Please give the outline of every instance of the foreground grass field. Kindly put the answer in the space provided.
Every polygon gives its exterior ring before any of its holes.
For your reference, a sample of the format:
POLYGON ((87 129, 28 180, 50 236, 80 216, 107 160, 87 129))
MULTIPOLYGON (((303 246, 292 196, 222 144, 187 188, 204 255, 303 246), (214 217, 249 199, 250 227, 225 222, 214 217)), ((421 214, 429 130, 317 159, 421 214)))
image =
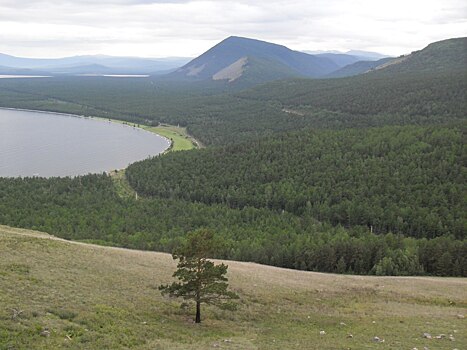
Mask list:
POLYGON ((467 347, 466 321, 463 317, 467 306, 467 280, 456 278, 389 278, 333 275, 289 270, 248 263, 228 262, 231 287, 241 296, 239 310, 233 313, 205 307, 201 326, 193 324, 193 309, 180 309, 180 302, 163 298, 157 289, 158 284, 170 282, 175 263, 170 255, 97 246, 59 240, 42 233, 0 226, 0 349, 302 349, 424 349, 463 349, 467 347), (425 331, 435 337, 444 333, 440 340, 423 338, 425 331), (373 337, 378 337, 385 342, 375 342, 373 337))

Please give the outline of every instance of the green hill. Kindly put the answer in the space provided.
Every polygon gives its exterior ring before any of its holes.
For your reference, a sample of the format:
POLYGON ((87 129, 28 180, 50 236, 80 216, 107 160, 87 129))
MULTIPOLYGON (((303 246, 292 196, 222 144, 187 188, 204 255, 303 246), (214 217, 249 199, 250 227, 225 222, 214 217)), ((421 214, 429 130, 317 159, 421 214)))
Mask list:
POLYGON ((445 278, 387 278, 331 275, 274 268, 255 264, 228 261, 230 286, 241 296, 239 310, 233 313, 210 308, 205 309, 205 321, 200 325, 194 325, 192 308, 182 309, 179 301, 162 298, 157 288, 159 284, 170 282, 176 264, 168 254, 136 251, 62 241, 42 233, 0 226, 0 296, 0 349, 177 349, 190 350, 214 348, 225 349, 317 349, 364 348, 401 349, 427 346, 443 350, 463 347, 467 342, 463 320, 460 315, 465 315, 467 292, 465 279, 445 278), (443 339, 427 339, 422 336, 426 332, 432 335, 447 334, 443 339), (376 343, 373 337, 378 337, 385 342, 376 343), (454 341, 448 338, 451 333, 454 341))
POLYGON ((465 177, 462 170, 462 156, 464 149, 464 134, 459 128, 406 126, 356 130, 332 131, 309 131, 278 136, 225 147, 153 158, 130 165, 126 173, 130 183, 139 194, 180 199, 208 204, 221 204, 234 208, 250 206, 278 211, 285 211, 301 216, 312 216, 317 220, 350 227, 361 225, 369 228, 378 233, 392 232, 419 238, 432 238, 444 235, 453 235, 460 239, 465 238, 467 218, 465 214, 467 210, 463 197, 465 177))
POLYGON ((425 72, 442 71, 465 71, 467 66, 467 37, 457 38, 449 39, 432 43, 422 50, 413 52, 409 55, 401 57, 392 61, 389 61, 387 66, 380 66, 381 72, 387 74, 425 72))
POLYGON ((232 36, 224 40, 176 71, 167 75, 167 79, 198 80, 223 80, 231 82, 237 80, 243 80, 243 74, 248 66, 253 66, 262 71, 261 75, 251 75, 246 79, 253 85, 257 83, 280 78, 301 76, 306 77, 316 77, 325 75, 340 67, 330 59, 326 57, 315 56, 289 49, 284 46, 253 39, 232 36))

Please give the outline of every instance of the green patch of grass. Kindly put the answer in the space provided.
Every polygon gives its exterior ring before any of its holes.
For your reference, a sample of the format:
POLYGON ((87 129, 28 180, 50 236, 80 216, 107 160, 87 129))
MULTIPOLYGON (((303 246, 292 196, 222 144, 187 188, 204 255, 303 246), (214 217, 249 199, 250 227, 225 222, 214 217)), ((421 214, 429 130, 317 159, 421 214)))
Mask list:
POLYGON ((156 133, 167 138, 171 140, 172 144, 170 151, 177 151, 188 150, 200 147, 200 144, 190 136, 187 134, 186 128, 168 125, 161 125, 156 127, 142 126, 143 129, 156 133))
MULTIPOLYGON (((121 169, 123 170, 116 170, 111 172, 110 175, 113 181, 114 186, 117 193, 121 198, 137 198, 136 193, 132 187, 130 185, 125 175, 125 169, 121 169)), ((92 243, 94 242, 89 242, 92 243)))
POLYGON ((128 125, 141 128, 148 131, 152 132, 167 138, 170 140, 172 144, 168 151, 180 151, 203 147, 202 146, 199 141, 195 140, 193 137, 188 134, 186 128, 167 124, 162 124, 156 127, 134 123, 122 120, 106 118, 95 117, 94 119, 105 120, 121 124, 128 125))

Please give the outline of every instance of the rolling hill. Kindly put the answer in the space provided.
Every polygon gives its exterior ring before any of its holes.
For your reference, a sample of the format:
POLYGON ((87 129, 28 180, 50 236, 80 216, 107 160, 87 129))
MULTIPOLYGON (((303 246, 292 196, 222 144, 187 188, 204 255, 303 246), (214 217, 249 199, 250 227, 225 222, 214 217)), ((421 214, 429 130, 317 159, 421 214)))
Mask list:
POLYGON ((230 286, 241 296, 238 310, 232 313, 208 307, 203 309, 205 318, 201 325, 195 325, 191 308, 180 308, 180 301, 162 298, 156 286, 171 281, 175 263, 169 254, 112 248, 60 240, 44 233, 0 226, 0 282, 0 348, 5 349, 159 349, 198 350, 211 348, 252 350, 257 349, 326 350, 346 348, 364 349, 368 348, 397 349, 432 347, 443 350, 463 347, 467 342, 464 317, 467 297, 466 279, 453 278, 413 277, 379 277, 345 276, 288 270, 255 264, 227 261, 230 286), (429 339, 422 337, 425 332, 433 335, 446 334, 442 339, 429 339), (374 337, 378 337, 385 342, 375 342, 374 337))
POLYGON ((326 57, 313 56, 305 53, 291 50, 283 46, 253 39, 238 37, 229 37, 176 71, 168 76, 173 79, 206 80, 226 80, 230 82, 243 79, 258 82, 262 82, 274 79, 294 77, 318 77, 330 73, 340 67, 330 59, 326 57))

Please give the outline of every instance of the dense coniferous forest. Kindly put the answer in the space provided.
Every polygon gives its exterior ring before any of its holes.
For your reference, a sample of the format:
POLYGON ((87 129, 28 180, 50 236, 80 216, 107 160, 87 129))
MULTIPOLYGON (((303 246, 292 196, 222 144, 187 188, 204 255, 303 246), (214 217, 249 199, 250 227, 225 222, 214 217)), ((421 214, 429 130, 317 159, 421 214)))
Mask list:
POLYGON ((297 216, 290 213, 250 207, 232 209, 222 205, 209 205, 178 200, 162 199, 123 199, 118 196, 111 178, 106 175, 90 175, 73 178, 0 178, 0 224, 33 229, 48 232, 64 238, 132 248, 171 252, 186 232, 201 227, 212 229, 222 238, 224 245, 215 257, 255 262, 283 267, 326 272, 389 275, 416 275, 421 274, 467 276, 467 241, 455 240, 451 235, 431 239, 417 239, 391 233, 378 235, 370 232, 366 226, 356 226, 347 229, 339 225, 335 227, 325 223, 320 223, 310 215, 297 216))
POLYGON ((336 131, 309 131, 286 134, 236 145, 157 157, 130 165, 126 173, 130 183, 140 194, 185 200, 209 204, 218 203, 234 208, 249 206, 289 212, 299 216, 307 214, 318 220, 348 227, 363 224, 378 233, 395 232, 419 238, 430 238, 450 234, 463 239, 467 229, 463 166, 464 143, 462 130, 455 128, 425 127, 384 127, 384 128, 336 131))
POLYGON ((128 181, 139 194, 139 199, 120 197, 110 176, 92 175, 70 178, 0 178, 0 224, 41 230, 69 239, 90 241, 127 247, 171 252, 187 232, 204 226, 217 232, 225 244, 215 257, 257 262, 291 268, 328 272, 387 275, 415 275, 419 274, 467 276, 467 227, 465 196, 465 121, 467 106, 467 73, 465 69, 465 38, 433 44, 387 68, 350 78, 313 80, 301 79, 273 82, 240 92, 241 86, 219 82, 174 82, 155 78, 122 80, 102 77, 60 77, 31 80, 0 80, 0 106, 54 111, 113 118, 152 125, 163 123, 186 126, 189 133, 209 147, 203 150, 171 153, 134 164, 127 171, 128 181))

